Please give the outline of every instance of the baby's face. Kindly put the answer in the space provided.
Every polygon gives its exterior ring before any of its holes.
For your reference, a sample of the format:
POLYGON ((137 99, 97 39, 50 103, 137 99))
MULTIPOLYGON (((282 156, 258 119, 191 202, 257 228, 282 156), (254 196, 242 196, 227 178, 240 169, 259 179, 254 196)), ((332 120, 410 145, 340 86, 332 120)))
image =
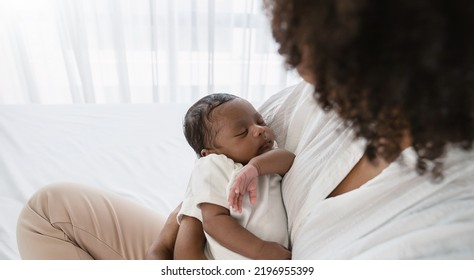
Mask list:
POLYGON ((262 117, 249 102, 243 99, 238 98, 221 105, 212 112, 212 130, 215 136, 213 143, 214 147, 210 150, 213 153, 223 154, 237 162, 245 164, 251 159, 256 156, 266 152, 272 149, 274 140, 274 136, 273 132, 265 123, 262 117))

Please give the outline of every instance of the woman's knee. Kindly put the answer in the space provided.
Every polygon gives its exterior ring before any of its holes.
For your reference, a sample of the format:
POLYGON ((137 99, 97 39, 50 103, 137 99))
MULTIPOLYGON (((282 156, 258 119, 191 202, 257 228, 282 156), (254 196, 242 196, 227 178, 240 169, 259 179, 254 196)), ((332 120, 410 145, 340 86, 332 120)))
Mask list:
MULTIPOLYGON (((59 182, 44 186, 31 196, 31 197, 26 204, 22 212, 33 212, 35 216, 53 223, 54 222, 65 220, 69 221, 71 217, 71 210, 77 209, 78 212, 82 212, 80 208, 87 204, 88 198, 93 197, 98 195, 97 190, 93 188, 75 183, 65 182, 59 182)), ((20 215, 19 219, 23 219, 25 215, 20 215)))
POLYGON ((47 212, 47 210, 51 208, 51 205, 60 205, 64 201, 72 198, 77 197, 79 188, 83 188, 80 185, 71 183, 63 182, 59 182, 44 186, 32 195, 28 201, 27 206, 32 209, 36 212, 47 212))

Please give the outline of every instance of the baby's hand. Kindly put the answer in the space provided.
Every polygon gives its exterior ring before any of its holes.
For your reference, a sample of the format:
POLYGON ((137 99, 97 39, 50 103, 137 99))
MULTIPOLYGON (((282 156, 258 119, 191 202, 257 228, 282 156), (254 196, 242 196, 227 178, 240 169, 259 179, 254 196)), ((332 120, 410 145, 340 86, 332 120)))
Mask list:
POLYGON ((252 205, 256 203, 257 199, 257 186, 259 173, 257 168, 252 164, 248 164, 242 168, 236 176, 233 185, 231 186, 228 200, 230 208, 240 213, 242 210, 242 206, 243 198, 246 192, 250 193, 249 194, 249 200, 252 205))

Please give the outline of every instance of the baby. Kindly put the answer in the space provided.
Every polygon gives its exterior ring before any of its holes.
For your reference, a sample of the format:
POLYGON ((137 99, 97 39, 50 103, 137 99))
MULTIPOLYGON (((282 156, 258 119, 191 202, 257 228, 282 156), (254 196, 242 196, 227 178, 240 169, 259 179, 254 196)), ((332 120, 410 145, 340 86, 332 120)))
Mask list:
MULTIPOLYGON (((205 256, 209 259, 289 259, 291 255, 287 248, 289 241, 286 214, 281 195, 281 178, 290 168, 295 157, 293 153, 276 147, 273 131, 265 123, 262 117, 248 101, 230 94, 211 94, 198 101, 187 111, 184 122, 184 131, 186 139, 199 157, 195 164, 181 209, 178 215, 178 223, 185 216, 201 220, 207 241, 204 251, 205 256), (243 196, 249 192, 249 200, 243 200, 243 196)), ((188 250, 179 243, 188 233, 181 226, 177 235, 175 250, 188 250)), ((186 258, 186 252, 175 251, 176 255, 186 258)))

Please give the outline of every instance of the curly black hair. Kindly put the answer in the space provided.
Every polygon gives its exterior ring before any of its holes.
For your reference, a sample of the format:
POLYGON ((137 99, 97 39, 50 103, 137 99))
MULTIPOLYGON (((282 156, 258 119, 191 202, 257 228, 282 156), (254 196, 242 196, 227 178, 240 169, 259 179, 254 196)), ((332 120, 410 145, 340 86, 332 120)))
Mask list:
POLYGON ((346 122, 355 129, 356 134, 368 140, 366 153, 372 160, 378 155, 390 162, 400 154, 400 142, 404 134, 408 132, 418 157, 417 169, 420 174, 430 170, 436 176, 441 175, 443 155, 448 144, 467 150, 472 148, 474 133, 474 37, 471 33, 474 29, 474 1, 448 0, 264 0, 264 8, 271 21, 273 35, 280 47, 279 52, 285 57, 288 68, 295 68, 302 63, 303 51, 309 52, 304 61, 315 80, 315 98, 326 110, 335 109, 346 122))
POLYGON ((199 100, 190 107, 185 115, 183 123, 183 129, 185 137, 188 143, 193 149, 198 157, 201 157, 201 153, 202 149, 208 148, 212 145, 213 133, 214 133, 211 129, 210 124, 212 121, 212 113, 214 109, 225 103, 238 98, 237 96, 225 93, 214 93, 204 97, 199 100))

